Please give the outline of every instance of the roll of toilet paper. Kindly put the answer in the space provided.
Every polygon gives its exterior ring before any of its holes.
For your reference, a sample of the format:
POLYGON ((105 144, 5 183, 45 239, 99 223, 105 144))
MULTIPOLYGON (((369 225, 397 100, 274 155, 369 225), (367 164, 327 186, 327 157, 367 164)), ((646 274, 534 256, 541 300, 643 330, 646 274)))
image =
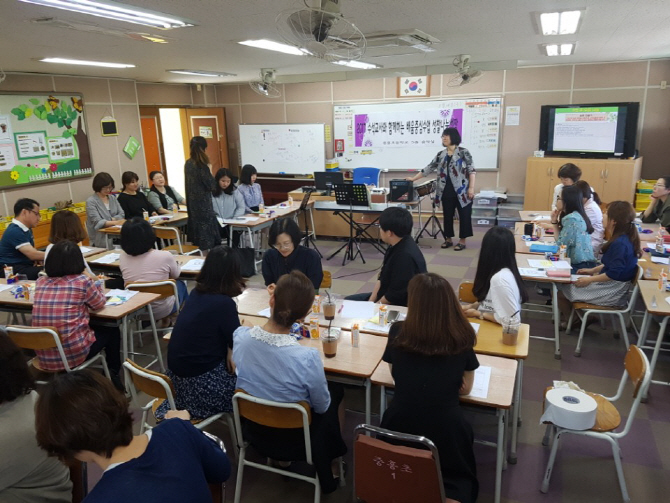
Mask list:
POLYGON ((593 427, 596 419, 597 403, 593 398, 585 393, 567 388, 553 388, 546 393, 545 398, 545 410, 540 422, 551 422, 560 427, 578 430, 587 430, 593 427))

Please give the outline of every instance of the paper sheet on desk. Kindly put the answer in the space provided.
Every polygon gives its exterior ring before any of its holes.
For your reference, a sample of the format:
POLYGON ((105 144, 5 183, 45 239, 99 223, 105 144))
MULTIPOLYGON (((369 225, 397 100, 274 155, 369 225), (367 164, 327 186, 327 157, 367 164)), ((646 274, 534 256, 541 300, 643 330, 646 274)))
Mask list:
POLYGON ((477 323, 470 322, 470 323, 473 328, 475 332, 475 334, 477 334, 479 329, 480 325, 481 324, 477 323))
POLYGON ((571 278, 571 282, 573 282, 573 283, 577 281, 577 279, 584 277, 590 277, 590 275, 573 274, 570 278, 571 278))
MULTIPOLYGON (((385 333, 389 333, 392 323, 387 323, 389 324, 383 325, 377 323, 378 319, 378 316, 374 316, 370 321, 366 322, 363 326, 364 329, 385 333)), ((396 321, 402 321, 406 319, 406 314, 400 313, 396 321)))
POLYGON ((260 217, 242 217, 230 219, 224 219, 217 217, 218 222, 222 226, 229 224, 232 225, 240 224, 244 224, 257 221, 260 217))
POLYGON ((268 306, 268 308, 262 310, 257 313, 258 315, 263 317, 270 318, 271 314, 271 310, 268 306))
POLYGON ((519 272, 521 276, 526 277, 546 277, 546 271, 540 270, 533 268, 519 268, 519 272))
POLYGON ((3 290, 8 290, 15 286, 15 284, 4 284, 0 285, 0 292, 5 291, 3 290))
POLYGON ((138 291, 128 290, 113 289, 105 293, 106 298, 107 296, 106 306, 113 306, 120 305, 127 301, 131 298, 138 293, 138 291))
POLYGON ((531 219, 536 221, 549 220, 550 222, 550 215, 540 215, 532 214, 532 213, 528 215, 531 219))
POLYGON ((91 261, 92 263, 107 264, 111 264, 120 260, 120 253, 109 253, 101 257, 91 261))
POLYGON ((192 259, 185 264, 181 266, 181 270, 184 271, 200 271, 204 263, 204 259, 192 259))
POLYGON ((551 268, 555 268, 570 269, 571 267, 567 261, 563 260, 554 261, 546 260, 528 259, 528 265, 532 268, 545 268, 543 269, 551 268))
POLYGON ((667 265, 670 264, 670 257, 661 257, 651 256, 651 262, 654 263, 663 264, 667 265))
POLYGON ((80 250, 81 250, 82 254, 87 253, 93 250, 94 249, 86 246, 79 246, 80 250))
POLYGON ((475 375, 473 387, 471 391, 468 396, 475 398, 487 398, 488 394, 489 387, 491 374, 491 366, 481 366, 475 370, 475 375))
POLYGON ((376 308, 375 303, 367 301, 357 301, 343 300, 343 307, 340 316, 344 318, 354 318, 371 319, 375 314, 375 310, 376 308))

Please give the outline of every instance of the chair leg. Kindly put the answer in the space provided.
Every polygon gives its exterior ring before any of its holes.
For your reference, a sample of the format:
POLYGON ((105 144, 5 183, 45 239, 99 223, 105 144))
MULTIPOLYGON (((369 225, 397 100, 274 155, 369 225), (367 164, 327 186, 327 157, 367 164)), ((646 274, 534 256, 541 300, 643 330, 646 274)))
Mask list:
POLYGON ((236 458, 239 458, 239 448, 238 441, 235 429, 234 418, 231 413, 225 413, 224 415, 227 425, 233 446, 233 451, 236 458))
POLYGON ((346 486, 345 474, 344 469, 344 461, 343 457, 340 457, 338 461, 339 469, 339 483, 340 487, 342 487, 346 486))
POLYGON ((157 358, 161 372, 165 374, 165 368, 162 355, 162 352, 158 335, 155 318, 153 312, 151 305, 148 305, 148 309, 152 330, 152 332, 156 349, 157 358))
POLYGON ((562 432, 558 430, 554 437, 551 451, 550 456, 547 467, 545 471, 545 475, 541 487, 541 492, 546 494, 548 492, 550 480, 555 460, 559 442, 560 436, 562 432))
POLYGON ((621 329, 621 333, 622 333, 626 349, 627 351, 629 347, 629 343, 628 332, 626 327, 626 323, 623 314, 619 313, 617 313, 618 316, 620 321, 621 329))
POLYGON ((581 348, 586 327, 586 321, 590 313, 587 309, 584 314, 581 325, 579 337, 577 345, 574 354, 575 357, 581 357, 581 348))
POLYGON ((549 423, 546 427, 544 436, 542 441, 542 445, 547 447, 550 443, 551 438, 553 435, 553 424, 549 423))
POLYGON ((618 478, 621 491, 624 502, 630 502, 630 498, 627 489, 622 466, 620 454, 621 449, 618 443, 615 439, 609 439, 612 447, 613 455, 618 478))
POLYGON ((103 350, 101 357, 101 361, 104 375, 109 379, 111 379, 111 375, 106 361, 106 355, 103 350))
POLYGON ((235 490, 234 503, 240 503, 241 499, 242 481, 243 477, 244 463, 246 450, 246 446, 242 446, 239 451, 238 458, 238 467, 235 490))
POLYGON ((572 326, 573 318, 575 314, 575 310, 574 307, 571 311, 567 324, 566 329, 566 335, 570 335, 571 330, 572 326))
POLYGON ((314 484, 315 488, 314 503, 320 503, 321 494, 321 490, 319 480, 318 482, 318 477, 317 475, 317 479, 314 484))

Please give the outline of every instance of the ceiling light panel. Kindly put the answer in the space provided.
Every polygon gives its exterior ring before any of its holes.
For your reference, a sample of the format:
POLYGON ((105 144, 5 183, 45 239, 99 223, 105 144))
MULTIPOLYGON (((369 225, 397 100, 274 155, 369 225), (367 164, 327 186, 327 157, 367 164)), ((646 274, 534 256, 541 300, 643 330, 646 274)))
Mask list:
POLYGON ((251 47, 264 49, 283 53, 293 55, 303 56, 307 53, 293 46, 288 45, 265 39, 260 39, 258 40, 248 40, 239 42, 239 44, 251 47))
POLYGON ((574 10, 570 11, 543 13, 539 13, 539 24, 543 36, 566 35, 576 33, 579 28, 580 22, 582 18, 583 10, 574 10))
POLYGON ((18 0, 24 2, 49 7, 121 21, 164 29, 168 29, 195 26, 193 21, 168 15, 160 12, 143 9, 113 1, 89 0, 18 0))
POLYGON ((188 70, 184 69, 182 70, 167 70, 167 72, 176 74, 180 74, 196 76, 205 77, 225 77, 236 76, 236 74, 229 73, 225 72, 205 71, 199 70, 188 70))
POLYGON ((38 60, 42 62, 64 64, 72 65, 91 66, 101 67, 118 68, 124 69, 127 68, 134 68, 136 65, 129 64, 113 63, 107 62, 91 61, 81 60, 62 58, 45 58, 38 60))
POLYGON ((383 68, 379 65, 373 64, 360 61, 356 60, 340 60, 332 63, 339 65, 359 69, 368 69, 383 68))

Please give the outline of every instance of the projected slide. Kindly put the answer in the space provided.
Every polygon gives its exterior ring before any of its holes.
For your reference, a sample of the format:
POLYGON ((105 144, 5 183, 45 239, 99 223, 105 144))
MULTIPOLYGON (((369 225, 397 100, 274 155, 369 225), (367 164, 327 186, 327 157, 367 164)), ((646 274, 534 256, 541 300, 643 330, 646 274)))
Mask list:
POLYGON ((560 151, 601 152, 611 152, 615 151, 617 131, 618 107, 600 107, 598 108, 560 108, 555 110, 553 138, 553 150, 560 151))

